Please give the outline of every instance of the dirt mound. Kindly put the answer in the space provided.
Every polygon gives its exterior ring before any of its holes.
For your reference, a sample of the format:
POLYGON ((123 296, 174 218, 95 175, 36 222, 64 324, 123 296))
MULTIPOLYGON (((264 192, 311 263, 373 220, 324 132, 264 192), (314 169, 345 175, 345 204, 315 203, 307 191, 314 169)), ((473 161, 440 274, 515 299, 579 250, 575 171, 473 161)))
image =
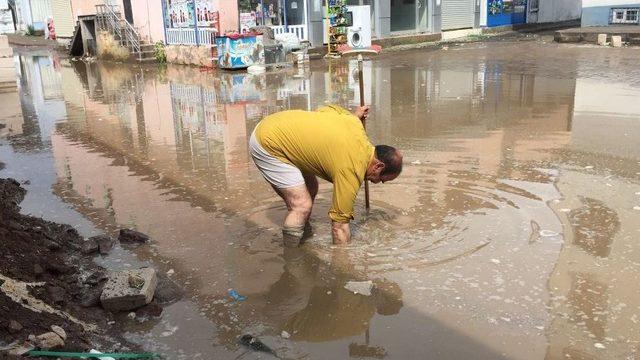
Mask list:
POLYGON ((80 249, 84 240, 73 227, 50 222, 37 218, 20 214, 19 204, 27 193, 14 179, 0 179, 0 258, 4 260, 0 262, 0 346, 27 340, 30 334, 36 336, 51 331, 51 325, 57 325, 63 328, 67 335, 64 350, 85 351, 92 348, 119 350, 132 350, 127 347, 114 348, 118 342, 127 344, 107 322, 112 316, 100 307, 97 300, 106 277, 104 269, 98 266, 88 257, 82 256, 80 249))

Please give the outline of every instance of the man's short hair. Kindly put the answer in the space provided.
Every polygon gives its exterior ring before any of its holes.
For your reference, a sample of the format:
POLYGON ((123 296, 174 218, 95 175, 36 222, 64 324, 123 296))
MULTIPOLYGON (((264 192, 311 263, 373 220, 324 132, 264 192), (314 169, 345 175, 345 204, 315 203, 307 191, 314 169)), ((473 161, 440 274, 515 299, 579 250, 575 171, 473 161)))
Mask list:
POLYGON ((381 175, 396 174, 400 174, 402 170, 402 160, 400 156, 398 156, 398 151, 394 147, 386 145, 376 145, 375 148, 375 154, 377 159, 385 164, 385 168, 381 175))

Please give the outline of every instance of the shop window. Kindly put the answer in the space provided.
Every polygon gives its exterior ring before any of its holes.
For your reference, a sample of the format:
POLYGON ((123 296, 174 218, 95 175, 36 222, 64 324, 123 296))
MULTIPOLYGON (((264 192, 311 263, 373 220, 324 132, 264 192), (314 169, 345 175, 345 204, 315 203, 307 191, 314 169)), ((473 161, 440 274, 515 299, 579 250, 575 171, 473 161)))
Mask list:
POLYGON ((639 24, 640 14, 640 8, 614 8, 611 12, 611 24, 639 24))

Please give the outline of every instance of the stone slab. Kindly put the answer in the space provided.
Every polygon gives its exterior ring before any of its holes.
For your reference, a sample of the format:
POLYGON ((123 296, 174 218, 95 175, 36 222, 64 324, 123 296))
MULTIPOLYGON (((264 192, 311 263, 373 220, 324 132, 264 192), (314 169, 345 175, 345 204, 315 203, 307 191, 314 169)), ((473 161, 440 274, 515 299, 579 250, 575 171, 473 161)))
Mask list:
POLYGON ((102 292, 100 299, 103 308, 112 312, 132 310, 147 304, 151 303, 158 281, 156 271, 150 268, 142 268, 142 269, 111 272, 102 292), (140 278, 143 282, 138 284, 140 278))
POLYGON ((607 34, 598 34, 597 44, 601 46, 605 46, 607 41, 607 34))
POLYGON ((5 35, 0 35, 0 48, 6 48, 10 47, 8 39, 9 38, 5 35))
POLYGON ((620 36, 614 36, 616 35, 612 36, 612 46, 617 48, 622 47, 622 37, 620 36))

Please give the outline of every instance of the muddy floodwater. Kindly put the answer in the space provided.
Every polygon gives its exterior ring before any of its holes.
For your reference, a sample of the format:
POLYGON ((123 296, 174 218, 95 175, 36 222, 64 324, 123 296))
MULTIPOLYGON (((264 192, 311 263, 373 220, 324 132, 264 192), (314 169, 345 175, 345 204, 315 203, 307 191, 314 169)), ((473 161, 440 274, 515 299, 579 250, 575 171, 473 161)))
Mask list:
POLYGON ((332 185, 323 182, 311 220, 316 234, 298 251, 282 251, 280 226, 286 208, 252 165, 247 149, 250 133, 264 115, 287 109, 313 109, 330 102, 353 108, 359 101, 355 62, 318 60, 306 69, 289 68, 257 76, 176 66, 161 69, 122 64, 74 61, 46 52, 33 52, 14 57, 19 77, 19 93, 0 94, 0 160, 6 164, 0 175, 30 182, 22 211, 50 220, 74 225, 85 237, 129 226, 152 236, 152 243, 135 248, 119 247, 96 262, 113 269, 151 265, 185 287, 184 299, 165 308, 162 318, 141 323, 125 318, 128 338, 171 359, 243 359, 270 358, 238 345, 237 336, 248 333, 259 337, 283 358, 300 359, 386 358, 391 359, 636 359, 640 354, 640 50, 558 45, 543 37, 520 41, 453 45, 441 50, 417 50, 384 54, 364 64, 365 98, 373 107, 367 130, 373 142, 395 145, 404 152, 404 174, 394 182, 371 186, 372 210, 365 214, 363 193, 358 198, 352 245, 332 247, 328 215, 332 185), (344 289, 347 282, 372 280, 376 290, 368 297, 344 289), (227 294, 232 288, 247 299, 238 302, 227 294))

